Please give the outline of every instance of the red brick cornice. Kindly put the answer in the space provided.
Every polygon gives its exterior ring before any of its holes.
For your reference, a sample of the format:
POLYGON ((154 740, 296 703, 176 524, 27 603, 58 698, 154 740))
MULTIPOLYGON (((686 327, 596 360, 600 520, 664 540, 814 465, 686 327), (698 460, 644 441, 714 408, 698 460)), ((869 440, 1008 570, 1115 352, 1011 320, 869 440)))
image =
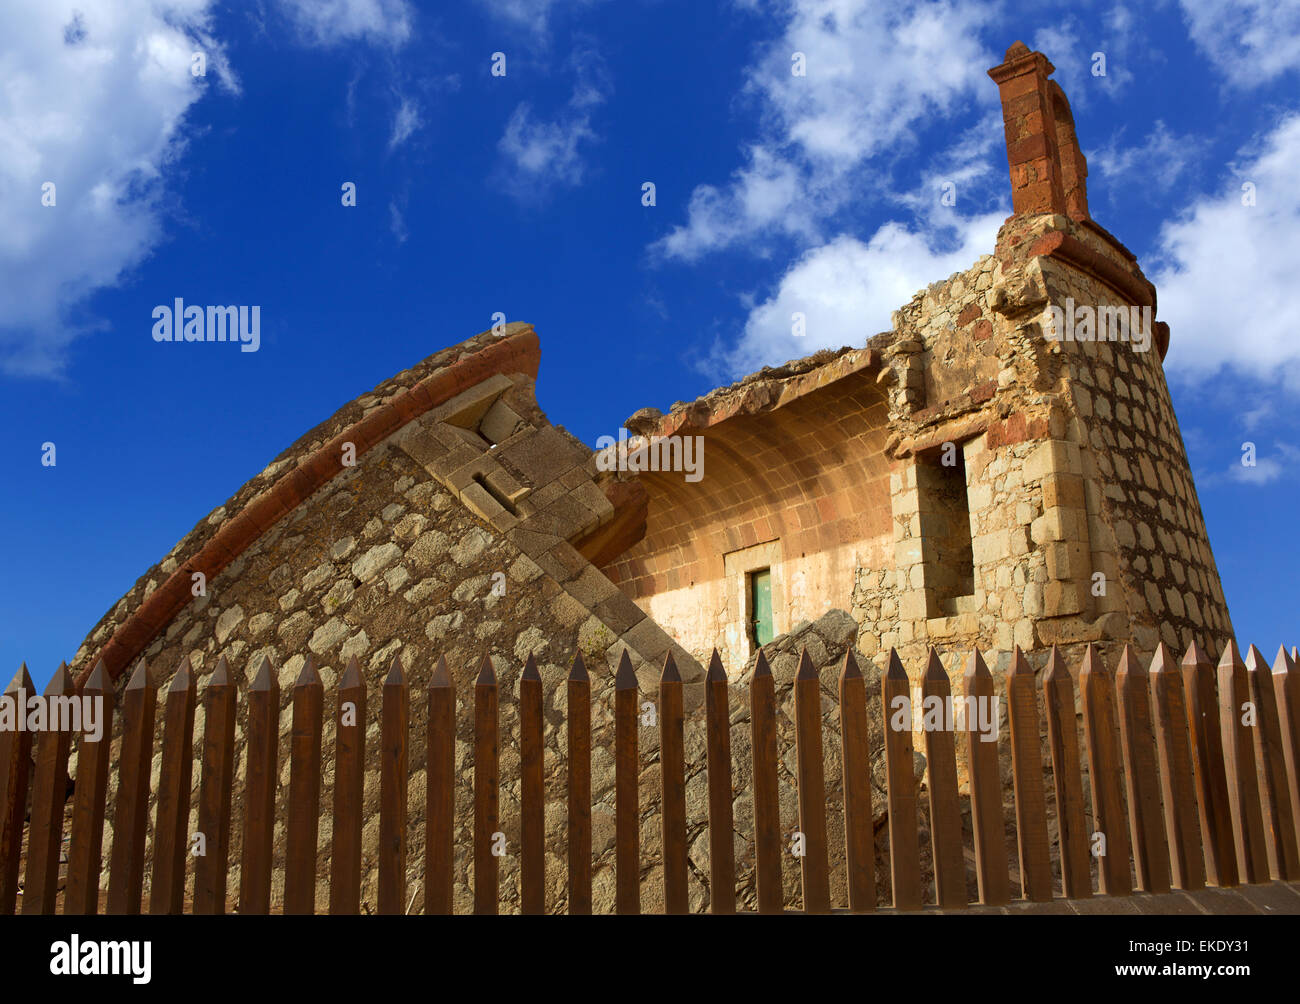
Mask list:
POLYGON ((439 369, 406 390, 401 391, 322 445, 222 524, 213 537, 185 561, 133 611, 77 675, 77 686, 82 685, 100 661, 115 680, 191 599, 192 574, 201 571, 209 582, 257 539, 342 470, 343 444, 351 442, 358 457, 418 416, 497 373, 525 373, 536 379, 540 358, 539 340, 532 328, 526 328, 489 343, 486 347, 439 369))

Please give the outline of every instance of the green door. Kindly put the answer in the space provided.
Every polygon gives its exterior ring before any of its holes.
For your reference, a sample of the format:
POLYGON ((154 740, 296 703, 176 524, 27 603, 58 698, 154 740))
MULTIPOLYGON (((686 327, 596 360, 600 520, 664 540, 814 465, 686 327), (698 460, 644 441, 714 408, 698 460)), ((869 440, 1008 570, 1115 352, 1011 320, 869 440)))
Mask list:
POLYGON ((750 609, 752 613, 752 637, 756 646, 760 647, 770 642, 773 637, 771 590, 771 576, 770 569, 764 569, 750 574, 750 609))

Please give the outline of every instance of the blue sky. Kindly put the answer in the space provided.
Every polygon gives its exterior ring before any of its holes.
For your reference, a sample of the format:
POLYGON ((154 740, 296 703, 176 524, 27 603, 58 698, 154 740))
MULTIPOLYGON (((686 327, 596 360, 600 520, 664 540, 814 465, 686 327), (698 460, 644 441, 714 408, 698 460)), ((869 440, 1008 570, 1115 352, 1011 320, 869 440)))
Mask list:
POLYGON ((6 574, 0 580, 0 662, 6 678, 24 658, 41 683, 146 568, 301 433, 400 369, 491 325, 494 312, 535 324, 543 342, 539 398, 552 419, 591 444, 639 407, 692 398, 759 366, 868 338, 920 287, 987 253, 1011 203, 996 86, 984 75, 1016 38, 1048 54, 1071 101, 1087 158, 1092 215, 1132 248, 1159 289, 1159 316, 1173 328, 1167 370, 1238 637, 1272 652, 1298 638, 1300 317, 1293 294, 1300 265, 1300 4, 1292 2, 1016 3, 843 0, 471 0, 427 5, 394 0, 176 0, 7 0, 0 8, 0 452, 0 519, 8 530, 6 574), (179 296, 188 303, 260 305, 261 346, 154 343, 152 309, 179 296), (791 309, 808 314, 807 337, 790 336, 791 309), (806 54, 807 77, 789 73, 794 51, 806 54), (43 443, 55 443, 57 466, 41 465, 43 443), (343 183, 356 183, 356 206, 342 206, 343 183), (1256 466, 1240 464, 1245 442, 1255 443, 1256 466), (655 184, 655 206, 642 206, 643 183, 655 184), (55 183, 55 205, 42 205, 43 183, 55 183), (944 183, 955 185, 955 206, 940 203, 944 183), (492 75, 493 53, 504 53, 505 75, 492 75))

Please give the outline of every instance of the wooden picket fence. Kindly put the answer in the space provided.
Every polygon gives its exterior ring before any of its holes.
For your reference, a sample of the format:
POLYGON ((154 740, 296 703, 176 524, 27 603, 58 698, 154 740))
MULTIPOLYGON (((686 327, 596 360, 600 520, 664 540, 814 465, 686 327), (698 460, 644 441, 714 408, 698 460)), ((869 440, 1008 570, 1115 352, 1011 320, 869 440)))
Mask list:
MULTIPOLYGON (((1299 879, 1300 670, 1284 648, 1271 668, 1253 645, 1244 661, 1230 642, 1216 668, 1196 644, 1179 664, 1162 644, 1147 670, 1126 647, 1113 675, 1090 645, 1078 674, 1093 823, 1086 825, 1073 677, 1054 648, 1039 681, 1018 648, 1005 677, 1021 891, 1029 902, 1050 901, 1056 869, 1065 898, 1090 897, 1091 832, 1105 833, 1107 850, 1098 863, 1100 893, 1115 896, 1152 892, 1299 879), (1050 748, 1059 842, 1052 853, 1040 744, 1040 688, 1050 748)), ((156 693, 142 664, 125 687, 106 909, 110 914, 225 912, 238 694, 223 659, 204 688, 206 721, 199 756, 198 828, 207 838, 206 855, 195 858, 190 901, 185 898, 196 681, 186 663, 166 691, 149 901, 142 903, 156 693)), ((22 868, 22 914, 54 913, 56 908, 71 735, 67 731, 38 734, 25 868, 22 853, 32 732, 0 732, 0 915, 15 912, 22 868)), ((242 850, 238 912, 267 914, 271 907, 280 696, 276 675, 265 659, 247 694, 242 850)), ((293 689, 283 906, 285 914, 312 913, 315 905, 325 690, 309 659, 293 689)), ((365 683, 354 659, 338 683, 328 912, 354 915, 361 909, 362 805, 367 719, 365 683)), ((846 883, 851 912, 877 908, 865 680, 850 652, 839 678, 846 883)), ((409 681, 397 658, 381 688, 378 913, 406 913, 409 681)), ((820 680, 805 651, 793 686, 803 911, 831 912, 820 680)), ((428 681, 425 913, 446 914, 453 910, 454 745, 457 694, 442 658, 428 681)), ((893 651, 882 679, 892 907, 912 911, 923 907, 912 733, 887 724, 893 698, 910 699, 909 679, 893 651)), ((773 676, 761 654, 750 686, 754 833, 758 913, 783 913, 776 698, 773 676)), ((491 852, 500 807, 498 683, 486 657, 474 686, 473 812, 474 912, 498 912, 500 859, 491 852)), ((659 682, 663 898, 667 913, 688 912, 687 830, 682 679, 670 655, 659 682)), ((726 674, 715 652, 705 682, 711 911, 736 913, 732 773, 726 674)), ((576 915, 592 912, 591 687, 580 654, 567 679, 568 910, 576 915)), ((98 912, 111 732, 94 742, 81 735, 62 906, 67 916, 98 912)), ((625 652, 615 679, 616 911, 640 912, 638 681, 625 652)), ((526 915, 544 912, 543 682, 530 656, 520 680, 520 907, 526 915)), ((924 731, 935 900, 941 909, 968 907, 956 760, 957 732, 924 731)), ((965 732, 979 903, 1010 903, 1011 881, 996 744, 965 732)), ((990 700, 995 683, 979 652, 965 661, 965 694, 990 700)), ((920 688, 924 696, 949 697, 950 679, 933 650, 920 688)), ((111 721, 113 690, 100 666, 80 693, 103 699, 111 721)), ((78 691, 64 667, 44 693, 62 697, 78 691)), ((33 687, 24 667, 7 694, 33 687)))

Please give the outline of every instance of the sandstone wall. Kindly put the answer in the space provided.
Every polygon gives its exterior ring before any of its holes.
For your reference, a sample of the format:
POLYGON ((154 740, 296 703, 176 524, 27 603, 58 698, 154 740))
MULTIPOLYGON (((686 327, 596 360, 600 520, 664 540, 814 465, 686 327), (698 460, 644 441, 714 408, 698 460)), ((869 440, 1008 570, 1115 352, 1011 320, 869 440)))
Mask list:
MULTIPOLYGON (((711 395, 750 408, 701 430, 685 425, 681 434, 703 434, 703 479, 692 484, 679 473, 640 474, 650 494, 646 537, 606 569, 612 579, 702 664, 716 646, 733 677, 752 655, 747 573, 771 567, 774 633, 785 633, 800 621, 818 618, 828 609, 848 607, 858 567, 884 567, 892 557, 888 463, 882 453, 886 436, 886 405, 871 368, 852 369, 808 394, 780 404, 782 371, 765 370, 739 385, 711 395)), ((861 366, 869 350, 839 356, 837 364, 861 366)), ((813 370, 806 363, 793 374, 813 370)))

